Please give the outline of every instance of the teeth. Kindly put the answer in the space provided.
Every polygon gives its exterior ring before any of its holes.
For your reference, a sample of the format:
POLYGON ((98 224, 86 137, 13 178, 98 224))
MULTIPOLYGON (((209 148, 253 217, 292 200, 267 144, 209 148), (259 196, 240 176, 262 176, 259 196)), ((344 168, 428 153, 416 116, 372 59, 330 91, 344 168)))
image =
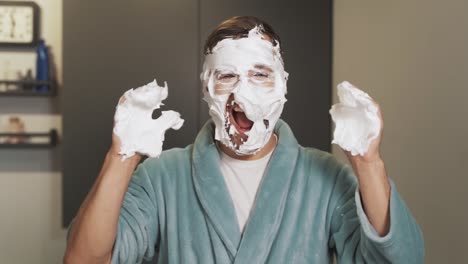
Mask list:
POLYGON ((233 109, 233 111, 238 112, 244 112, 240 107, 240 106, 236 104, 233 109))

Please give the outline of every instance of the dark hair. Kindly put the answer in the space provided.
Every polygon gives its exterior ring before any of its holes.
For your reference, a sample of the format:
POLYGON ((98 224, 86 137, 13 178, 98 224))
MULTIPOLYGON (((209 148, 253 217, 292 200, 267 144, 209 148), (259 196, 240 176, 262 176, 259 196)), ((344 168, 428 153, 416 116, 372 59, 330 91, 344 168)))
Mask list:
POLYGON ((259 26, 261 33, 265 34, 271 38, 273 46, 280 45, 280 53, 282 53, 281 48, 281 43, 280 38, 269 24, 262 20, 256 17, 252 16, 234 16, 224 21, 217 26, 211 33, 208 37, 205 43, 204 48, 204 55, 209 54, 219 41, 228 38, 232 38, 234 39, 247 37, 250 30, 254 28, 255 26, 259 26))

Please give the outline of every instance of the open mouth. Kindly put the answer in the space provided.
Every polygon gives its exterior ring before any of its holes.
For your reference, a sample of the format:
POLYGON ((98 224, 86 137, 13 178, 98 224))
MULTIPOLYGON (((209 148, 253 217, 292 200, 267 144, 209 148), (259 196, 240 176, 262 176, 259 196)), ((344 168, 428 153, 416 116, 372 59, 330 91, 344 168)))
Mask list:
POLYGON ((253 121, 249 120, 245 114, 240 107, 236 104, 235 105, 231 111, 231 120, 233 124, 238 131, 239 132, 244 133, 250 130, 252 127, 254 123, 253 121))
POLYGON ((226 111, 228 111, 230 120, 231 122, 239 133, 244 134, 249 131, 250 131, 254 123, 254 122, 249 119, 248 118, 245 113, 240 107, 239 105, 231 100, 230 101, 227 105, 227 107, 226 111))

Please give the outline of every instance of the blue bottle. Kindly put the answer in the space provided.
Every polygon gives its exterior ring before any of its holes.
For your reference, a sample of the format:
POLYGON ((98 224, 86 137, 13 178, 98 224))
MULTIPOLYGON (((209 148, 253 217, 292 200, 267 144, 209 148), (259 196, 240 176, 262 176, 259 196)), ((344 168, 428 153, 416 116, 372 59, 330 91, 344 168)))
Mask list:
MULTIPOLYGON (((37 47, 36 54, 37 52, 36 71, 36 80, 39 81, 49 81, 49 60, 48 51, 46 46, 44 40, 41 39, 37 47)), ((38 85, 34 88, 39 92, 48 92, 49 90, 49 85, 38 85)))

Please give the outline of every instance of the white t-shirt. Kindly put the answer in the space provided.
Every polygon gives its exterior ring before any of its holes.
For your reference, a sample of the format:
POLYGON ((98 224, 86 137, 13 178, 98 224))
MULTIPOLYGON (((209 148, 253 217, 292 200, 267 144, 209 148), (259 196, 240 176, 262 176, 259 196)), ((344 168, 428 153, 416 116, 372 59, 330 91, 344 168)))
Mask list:
POLYGON ((273 152, 273 150, 265 156, 257 160, 239 160, 231 157, 219 150, 221 159, 220 160, 220 167, 232 199, 235 208, 238 221, 241 232, 242 232, 250 214, 250 212, 254 203, 257 191, 267 165, 273 152))

